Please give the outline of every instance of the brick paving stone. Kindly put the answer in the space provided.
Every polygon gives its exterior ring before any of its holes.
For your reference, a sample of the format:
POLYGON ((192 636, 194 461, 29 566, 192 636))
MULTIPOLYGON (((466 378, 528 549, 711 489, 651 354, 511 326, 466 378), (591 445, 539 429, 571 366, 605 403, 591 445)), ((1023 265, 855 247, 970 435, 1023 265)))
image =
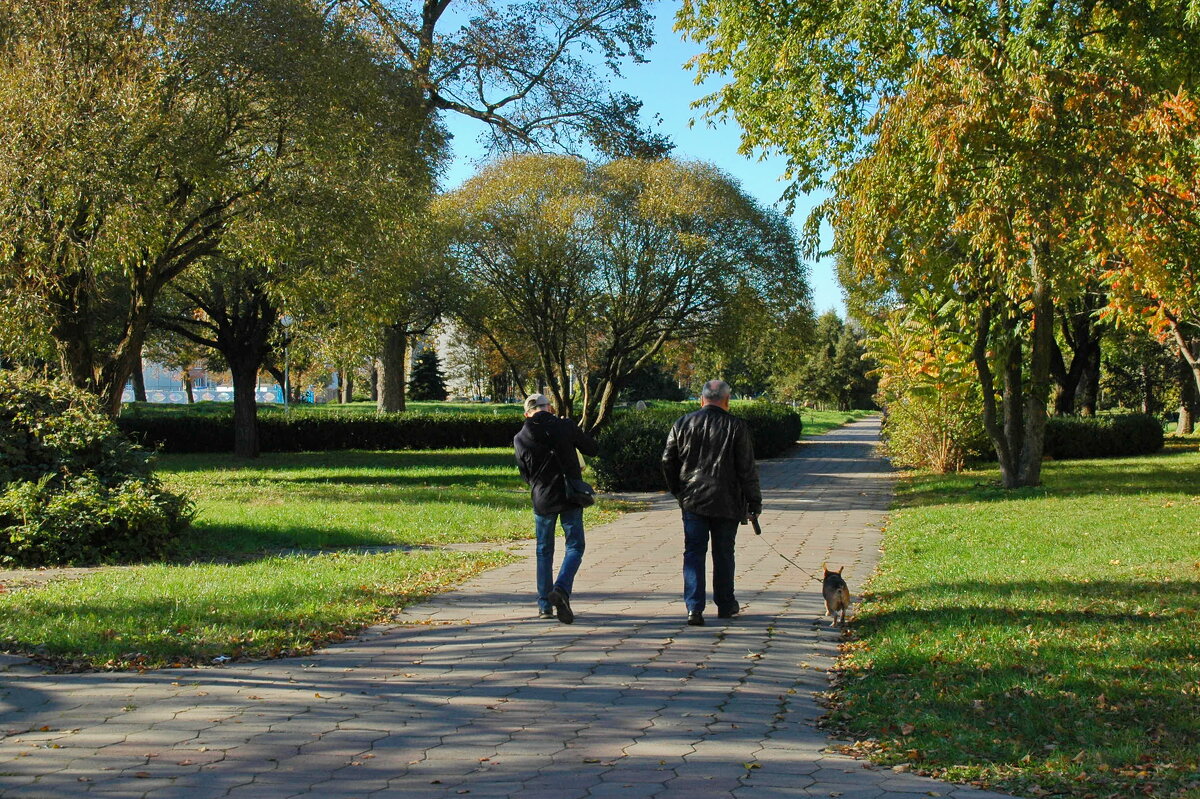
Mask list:
POLYGON ((880 425, 872 418, 801 444, 788 456, 759 463, 765 495, 762 540, 740 527, 737 546, 739 618, 720 621, 710 607, 708 627, 688 628, 681 597, 679 509, 664 495, 641 495, 647 507, 588 533, 588 551, 572 597, 575 625, 537 621, 531 540, 515 549, 527 557, 475 577, 457 590, 406 608, 392 622, 366 630, 359 639, 302 658, 146 673, 50 675, 20 657, 0 656, 0 730, 26 731, 0 739, 0 797, 87 797, 197 799, 308 796, 324 799, 448 799, 459 796, 565 799, 691 799, 842 795, 842 799, 909 799, 924 789, 955 799, 1009 799, 1001 795, 860 766, 857 761, 824 751, 830 742, 814 724, 823 712, 812 694, 828 689, 826 671, 837 657, 841 631, 828 628, 816 581, 782 561, 767 543, 806 568, 843 564, 853 592, 876 564, 893 479, 888 465, 873 452, 880 425))

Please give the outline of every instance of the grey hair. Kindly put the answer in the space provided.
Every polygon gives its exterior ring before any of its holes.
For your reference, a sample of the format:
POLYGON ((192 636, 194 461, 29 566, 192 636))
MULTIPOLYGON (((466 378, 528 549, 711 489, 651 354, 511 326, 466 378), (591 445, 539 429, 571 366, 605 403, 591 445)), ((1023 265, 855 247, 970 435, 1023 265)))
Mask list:
POLYGON ((730 398, 732 391, 730 386, 724 380, 715 379, 705 383, 700 396, 706 401, 723 402, 730 398))

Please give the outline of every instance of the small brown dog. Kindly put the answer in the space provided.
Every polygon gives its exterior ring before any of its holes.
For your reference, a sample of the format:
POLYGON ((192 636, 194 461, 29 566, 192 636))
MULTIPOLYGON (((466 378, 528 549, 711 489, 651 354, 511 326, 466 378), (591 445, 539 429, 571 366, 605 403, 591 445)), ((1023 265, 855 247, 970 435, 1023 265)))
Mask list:
POLYGON ((823 564, 822 592, 826 609, 826 615, 833 617, 830 626, 845 625, 845 615, 850 606, 850 593, 847 584, 841 575, 844 569, 844 565, 836 571, 831 571, 823 564), (840 610, 840 620, 837 616, 840 610))

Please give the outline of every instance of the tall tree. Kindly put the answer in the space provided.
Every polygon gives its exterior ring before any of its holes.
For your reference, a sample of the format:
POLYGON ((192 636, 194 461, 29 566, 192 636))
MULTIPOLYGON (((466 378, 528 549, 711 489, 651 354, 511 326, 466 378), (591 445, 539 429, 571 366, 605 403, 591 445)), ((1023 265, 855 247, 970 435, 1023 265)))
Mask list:
POLYGON ((230 224, 248 212, 271 187, 278 172, 293 164, 288 140, 279 138, 279 119, 314 110, 307 51, 290 40, 314 14, 304 0, 266 0, 250 4, 214 4, 193 0, 145 0, 116 4, 101 0, 37 3, 6 0, 0 4, 0 230, 0 254, 7 302, 31 310, 54 341, 63 374, 75 384, 100 394, 110 412, 119 411, 121 392, 141 348, 154 304, 164 288, 198 261, 216 252, 230 224))
POLYGON ((264 104, 260 113, 273 116, 272 141, 287 161, 274 173, 270 189, 245 214, 228 224, 219 253, 209 256, 173 284, 157 322, 221 353, 234 375, 235 453, 245 458, 258 455, 255 388, 259 371, 280 360, 277 353, 280 336, 337 325, 339 309, 361 309, 365 295, 345 296, 379 262, 395 258, 398 234, 420 217, 433 180, 439 136, 415 110, 416 94, 409 75, 389 62, 360 29, 312 11, 287 21, 289 42, 307 55, 290 78, 302 101, 283 110, 264 104), (285 310, 297 323, 295 330, 279 330, 285 310), (328 325, 319 324, 322 316, 334 317, 328 325))
POLYGON ((624 159, 596 167, 570 156, 520 156, 495 164, 437 204, 448 224, 457 224, 456 250, 474 294, 492 297, 490 316, 482 322, 536 346, 542 373, 558 408, 573 414, 576 398, 581 400, 581 423, 590 430, 604 424, 625 381, 660 352, 666 342, 711 331, 725 309, 745 291, 807 314, 808 284, 790 228, 780 216, 757 205, 732 179, 707 164, 669 160, 624 159))
POLYGON ((745 130, 742 147, 780 150, 787 158, 792 193, 827 186, 835 197, 824 209, 834 222, 840 252, 854 276, 868 276, 894 301, 924 287, 971 301, 962 306, 963 323, 976 331, 976 364, 983 393, 985 425, 996 450, 1004 483, 1009 487, 1039 484, 1054 337, 1055 301, 1079 295, 1095 265, 1081 254, 1088 232, 1107 205, 1094 188, 1118 184, 1112 133, 1152 94, 1174 84, 1200 61, 1200 39, 1182 5, 1143 2, 954 4, 852 1, 834 6, 761 4, 734 0, 685 0, 679 24, 708 49, 693 61, 701 77, 730 72, 733 77, 705 101, 715 115, 733 115, 745 130))

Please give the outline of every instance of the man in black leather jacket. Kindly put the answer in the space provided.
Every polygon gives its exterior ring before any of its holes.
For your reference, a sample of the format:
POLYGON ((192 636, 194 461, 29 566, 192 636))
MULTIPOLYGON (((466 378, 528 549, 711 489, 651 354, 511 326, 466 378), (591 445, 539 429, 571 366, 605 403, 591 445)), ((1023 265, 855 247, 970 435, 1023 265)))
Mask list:
POLYGON ((585 548, 582 507, 567 501, 563 476, 581 479, 581 468, 576 450, 586 455, 597 455, 598 445, 591 437, 579 429, 574 421, 555 416, 549 399, 543 394, 532 394, 525 401, 525 424, 514 439, 514 449, 521 476, 530 487, 535 519, 539 618, 554 619, 553 607, 560 623, 573 624, 574 616, 569 601, 575 575, 581 563, 585 548), (552 579, 556 524, 559 520, 564 531, 566 549, 557 579, 552 579))
POLYGON ((668 487, 681 506, 684 528, 684 597, 690 626, 704 625, 703 611, 706 603, 705 562, 710 538, 713 552, 713 597, 720 618, 733 618, 741 610, 734 594, 734 543, 739 522, 761 512, 762 500, 751 434, 745 422, 729 413, 730 386, 722 380, 713 380, 705 384, 701 396, 701 409, 677 419, 669 433, 663 455, 663 469, 668 487))

